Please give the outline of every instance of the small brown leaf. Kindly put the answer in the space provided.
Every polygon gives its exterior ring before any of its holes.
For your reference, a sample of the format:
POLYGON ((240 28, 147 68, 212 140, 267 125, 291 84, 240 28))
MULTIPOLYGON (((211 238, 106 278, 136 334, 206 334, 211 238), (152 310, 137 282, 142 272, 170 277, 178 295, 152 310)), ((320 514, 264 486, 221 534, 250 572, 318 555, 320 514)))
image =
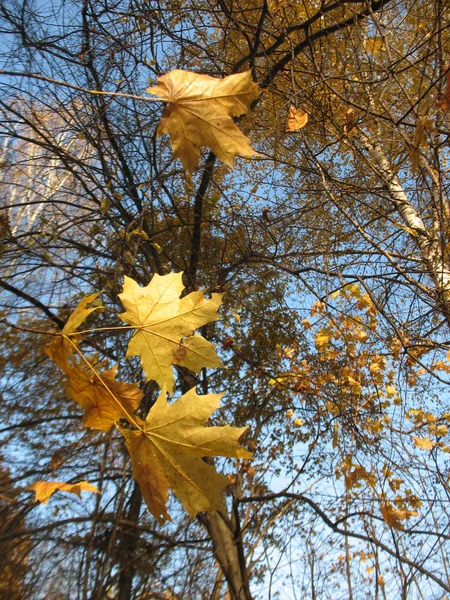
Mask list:
POLYGON ((293 132, 298 130, 302 128, 307 124, 308 120, 308 113, 307 113, 301 109, 297 109, 295 106, 291 105, 289 111, 288 119, 286 128, 286 132, 293 132))
POLYGON ((450 109, 450 64, 445 67, 448 69, 446 75, 446 83, 447 81, 446 88, 444 94, 436 103, 438 107, 445 111, 449 111, 450 109))

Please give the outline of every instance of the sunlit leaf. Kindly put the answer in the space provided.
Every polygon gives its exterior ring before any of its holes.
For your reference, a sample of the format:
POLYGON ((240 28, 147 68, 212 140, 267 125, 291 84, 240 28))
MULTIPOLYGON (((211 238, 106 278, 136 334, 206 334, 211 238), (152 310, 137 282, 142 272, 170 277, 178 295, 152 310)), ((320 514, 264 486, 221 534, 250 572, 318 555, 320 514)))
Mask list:
POLYGON ((134 327, 135 331, 128 345, 127 356, 139 356, 147 379, 156 381, 160 387, 166 386, 169 392, 173 392, 174 380, 172 365, 183 366, 197 373, 204 367, 214 368, 220 366, 221 362, 215 351, 215 346, 199 335, 192 335, 195 329, 220 318, 217 310, 222 300, 222 294, 212 294, 211 299, 205 298, 205 291, 195 291, 180 299, 183 290, 182 273, 172 273, 161 277, 157 273, 146 287, 139 286, 133 279, 125 277, 123 291, 119 296, 125 309, 120 318, 134 327))
POLYGON ((221 394, 197 395, 195 387, 171 404, 167 402, 166 389, 162 391, 147 417, 141 431, 121 430, 131 457, 133 476, 138 481, 150 512, 161 522, 170 518, 166 508, 169 488, 173 491, 191 517, 201 511, 221 509, 223 501, 221 492, 228 482, 226 477, 217 473, 212 465, 202 461, 203 457, 223 456, 241 458, 251 458, 252 454, 240 446, 237 442, 247 428, 219 427, 205 427, 206 422, 220 403, 221 394))
POLYGON ((247 138, 238 128, 233 119, 249 112, 252 102, 258 98, 261 92, 257 85, 252 80, 250 71, 236 74, 220 79, 197 73, 180 70, 175 70, 158 78, 158 85, 145 90, 149 93, 157 96, 168 103, 163 113, 157 132, 158 136, 166 133, 170 135, 175 158, 180 158, 185 169, 191 174, 198 163, 201 147, 205 146, 211 149, 217 157, 232 168, 235 155, 250 157, 257 154, 250 146, 247 138))

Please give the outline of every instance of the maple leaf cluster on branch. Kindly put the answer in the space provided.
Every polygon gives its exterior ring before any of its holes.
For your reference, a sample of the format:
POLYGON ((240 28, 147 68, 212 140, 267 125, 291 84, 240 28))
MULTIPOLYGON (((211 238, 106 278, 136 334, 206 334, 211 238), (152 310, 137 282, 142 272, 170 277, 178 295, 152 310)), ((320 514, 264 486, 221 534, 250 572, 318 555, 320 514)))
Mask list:
MULTIPOLYGON (((213 345, 199 335, 194 334, 195 329, 220 318, 217 309, 221 303, 221 294, 214 294, 207 300, 203 291, 193 292, 181 298, 184 287, 181 272, 162 276, 155 274, 149 284, 143 288, 130 278, 126 277, 120 298, 126 311, 118 316, 128 325, 122 329, 134 331, 128 345, 127 356, 139 356, 148 381, 153 380, 163 389, 144 421, 135 414, 143 395, 137 383, 118 382, 115 378, 117 365, 107 371, 99 372, 78 346, 83 335, 76 331, 89 315, 102 307, 89 305, 97 301, 98 294, 92 294, 82 299, 70 317, 60 334, 46 348, 47 353, 66 375, 68 393, 84 410, 83 422, 85 426, 104 431, 116 426, 123 435, 130 454, 133 475, 140 486, 149 510, 160 523, 170 519, 166 506, 171 488, 191 517, 204 510, 219 510, 223 507, 222 490, 228 483, 227 478, 217 473, 212 465, 205 463, 201 458, 217 456, 251 458, 252 454, 239 446, 238 441, 247 428, 219 427, 204 427, 207 421, 220 402, 221 394, 198 395, 193 388, 169 405, 166 391, 173 393, 175 383, 172 365, 185 367, 197 373, 205 367, 213 368, 222 365, 213 345), (121 419, 127 421, 129 429, 120 424, 121 419)), ((36 499, 45 502, 57 490, 75 493, 98 490, 85 482, 78 484, 68 484, 57 482, 36 482, 30 489, 36 491, 36 499)))

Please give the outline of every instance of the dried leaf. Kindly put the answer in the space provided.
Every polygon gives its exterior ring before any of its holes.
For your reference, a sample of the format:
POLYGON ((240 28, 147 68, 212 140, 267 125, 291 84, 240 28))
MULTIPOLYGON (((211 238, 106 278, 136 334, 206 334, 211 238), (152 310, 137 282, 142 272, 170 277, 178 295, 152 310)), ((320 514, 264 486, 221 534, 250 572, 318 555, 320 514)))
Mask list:
POLYGON ((384 519, 389 526, 395 529, 400 531, 404 531, 404 526, 401 522, 410 518, 418 516, 418 512, 405 509, 397 509, 388 501, 384 500, 381 504, 380 511, 384 519))
POLYGON ((101 373, 95 371, 84 364, 80 364, 73 355, 72 348, 53 344, 46 346, 46 352, 59 367, 63 370, 67 377, 66 387, 70 395, 78 404, 84 408, 83 422, 84 426, 106 431, 121 418, 126 417, 137 409, 142 397, 142 392, 136 383, 117 382, 115 378, 117 366, 101 373))
POLYGON ((79 369, 74 369, 69 375, 67 388, 72 398, 85 409, 83 420, 84 426, 106 431, 120 419, 135 411, 139 406, 142 396, 142 392, 136 383, 117 382, 115 378, 117 366, 101 373, 79 369))
POLYGON ((420 149, 428 150, 428 141, 426 136, 427 132, 433 133, 434 129, 434 124, 429 118, 425 117, 419 117, 417 120, 415 132, 414 136, 414 140, 413 149, 410 154, 410 158, 412 163, 412 168, 413 172, 416 172, 418 168, 420 159, 420 149))
POLYGON ((84 321, 90 314, 96 310, 103 309, 103 306, 100 305, 88 308, 88 305, 93 303, 99 295, 98 293, 95 293, 84 297, 77 306, 70 316, 63 329, 62 332, 63 335, 68 335, 76 331, 76 330, 84 321))
POLYGON ((221 394, 197 395, 195 387, 173 403, 168 403, 165 388, 161 393, 148 415, 141 431, 121 430, 131 457, 133 476, 139 484, 150 511, 160 523, 171 519, 166 509, 169 488, 173 491, 191 517, 195 516, 198 512, 208 510, 220 510, 223 502, 221 491, 228 483, 227 477, 217 473, 213 466, 203 461, 202 457, 223 456, 250 459, 252 455, 238 444, 238 440, 247 428, 219 427, 204 427, 209 417, 219 406, 221 394))
POLYGON ((293 132, 298 130, 302 128, 307 124, 308 120, 308 113, 307 113, 301 109, 297 109, 295 106, 291 105, 289 111, 287 124, 286 128, 286 132, 293 132))
POLYGON ((447 83, 445 91, 443 96, 436 102, 437 106, 441 108, 442 110, 449 111, 450 109, 450 64, 445 67, 448 69, 446 75, 446 81, 447 83))
POLYGON ((359 465, 354 465, 353 469, 349 471, 345 474, 345 483, 347 489, 357 488, 361 487, 362 484, 365 480, 369 485, 374 486, 376 483, 376 477, 372 472, 368 472, 363 466, 359 465))
POLYGON ((83 298, 69 318, 61 333, 54 341, 45 347, 46 354, 64 371, 68 379, 66 386, 71 397, 81 406, 85 409, 83 420, 85 426, 106 431, 121 418, 135 411, 139 404, 143 394, 136 383, 117 382, 115 378, 117 366, 102 373, 98 373, 86 363, 75 356, 76 342, 73 338, 73 345, 63 336, 73 333, 81 324, 91 312, 104 307, 100 306, 88 308, 88 305, 96 300, 99 294, 92 294, 83 298))
POLYGON ((201 74, 180 70, 174 70, 158 78, 158 85, 145 90, 149 93, 157 96, 168 103, 163 113, 157 132, 158 137, 165 133, 170 135, 175 158, 180 158, 184 168, 191 174, 198 163, 201 145, 211 149, 218 158, 233 168, 233 158, 238 155, 249 157, 257 154, 250 146, 247 138, 234 123, 233 118, 248 113, 252 102, 260 96, 260 89, 251 79, 251 71, 232 75, 220 79, 201 74))
POLYGON ((432 441, 429 437, 423 438, 412 436, 414 443, 415 447, 425 450, 432 450, 436 445, 436 443, 432 441))
POLYGON ((35 502, 39 501, 43 504, 46 504, 54 492, 61 491, 72 493, 81 498, 81 491, 86 491, 99 494, 101 493, 96 487, 86 481, 70 484, 62 482, 56 482, 38 481, 28 487, 27 490, 35 492, 35 502))
POLYGON ((193 292, 180 299, 184 286, 182 282, 182 273, 173 273, 163 276, 155 275, 147 286, 142 288, 133 279, 125 277, 123 291, 119 296, 126 311, 118 316, 137 329, 128 345, 127 356, 140 356, 142 366, 145 372, 147 380, 154 379, 160 387, 166 386, 171 394, 174 387, 174 378, 172 365, 180 365, 198 373, 204 367, 214 368, 220 366, 221 362, 215 351, 215 346, 199 335, 192 335, 195 329, 220 318, 217 309, 221 303, 222 294, 213 294, 211 299, 205 299, 205 292, 199 291, 193 292))
POLYGON ((99 295, 97 292, 83 297, 77 306, 71 314, 59 336, 54 339, 52 343, 45 345, 45 351, 50 358, 56 362, 60 368, 66 372, 70 369, 68 360, 73 354, 76 343, 76 338, 72 338, 73 345, 64 337, 74 333, 89 315, 96 310, 104 309, 102 305, 95 306, 88 308, 89 305, 95 302, 99 295))
POLYGON ((379 53, 381 51, 385 49, 383 39, 378 36, 373 37, 365 39, 363 44, 366 51, 376 57, 379 53))

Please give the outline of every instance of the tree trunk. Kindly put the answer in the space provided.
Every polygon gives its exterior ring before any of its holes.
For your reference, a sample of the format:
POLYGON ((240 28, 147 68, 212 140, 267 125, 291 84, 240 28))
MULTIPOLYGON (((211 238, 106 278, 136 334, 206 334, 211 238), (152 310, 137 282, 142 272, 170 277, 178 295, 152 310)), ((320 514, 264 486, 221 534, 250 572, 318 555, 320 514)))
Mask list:
MULTIPOLYGON (((118 587, 118 600, 130 600, 131 596, 133 580, 135 570, 134 563, 137 544, 139 539, 136 530, 127 530, 126 528, 121 537, 120 564, 120 573, 118 587)), ((142 495, 138 483, 135 482, 133 491, 131 496, 129 508, 127 515, 127 521, 138 523, 142 501, 142 495)))
POLYGON ((214 554, 227 581, 231 600, 252 600, 252 598, 248 584, 248 579, 246 566, 243 557, 242 552, 239 552, 240 539, 237 539, 233 531, 231 522, 218 511, 211 511, 200 516, 200 519, 207 529, 212 541, 214 554))
POLYGON ((389 193, 391 202, 395 207, 405 226, 409 228, 419 249, 423 263, 434 284, 436 295, 440 310, 450 327, 450 267, 445 260, 439 239, 436 234, 434 228, 428 229, 419 214, 412 205, 381 147, 381 144, 377 141, 372 142, 364 133, 360 132, 359 137, 360 142, 369 155, 386 188, 389 193))

